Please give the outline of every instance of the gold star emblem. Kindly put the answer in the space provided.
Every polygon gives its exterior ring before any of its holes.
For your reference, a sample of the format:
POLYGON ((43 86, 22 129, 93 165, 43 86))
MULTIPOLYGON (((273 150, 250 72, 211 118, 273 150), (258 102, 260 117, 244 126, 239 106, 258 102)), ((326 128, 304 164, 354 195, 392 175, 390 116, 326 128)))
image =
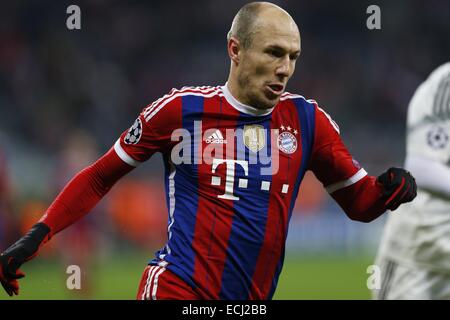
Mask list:
POLYGON ((295 135, 299 132, 295 129, 294 132, 295 135))
POLYGON ((285 128, 282 124, 281 126, 281 130, 285 130, 285 128))
POLYGON ((287 128, 288 131, 291 131, 292 128, 289 126, 287 128))

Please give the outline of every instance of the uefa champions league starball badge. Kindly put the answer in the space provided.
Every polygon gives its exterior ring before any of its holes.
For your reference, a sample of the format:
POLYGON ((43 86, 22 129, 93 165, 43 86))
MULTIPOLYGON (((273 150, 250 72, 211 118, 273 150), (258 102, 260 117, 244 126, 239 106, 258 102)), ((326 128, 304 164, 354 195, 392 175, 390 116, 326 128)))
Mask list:
POLYGON ((125 144, 137 144, 139 141, 141 137, 142 133, 142 123, 140 119, 141 118, 137 118, 132 127, 129 129, 127 134, 124 139, 125 144))
POLYGON ((427 134, 427 142, 430 147, 434 149, 441 149, 445 148, 449 141, 449 137, 444 128, 438 126, 430 129, 427 134))
MULTIPOLYGON (((290 154, 294 153, 297 149, 298 145, 297 139, 294 134, 295 134, 299 133, 298 132, 297 130, 293 130, 294 133, 291 133, 292 128, 289 125, 286 129, 289 131, 284 131, 278 135, 277 143, 278 147, 283 153, 290 154)), ((285 128, 284 126, 280 126, 283 131, 285 128)))

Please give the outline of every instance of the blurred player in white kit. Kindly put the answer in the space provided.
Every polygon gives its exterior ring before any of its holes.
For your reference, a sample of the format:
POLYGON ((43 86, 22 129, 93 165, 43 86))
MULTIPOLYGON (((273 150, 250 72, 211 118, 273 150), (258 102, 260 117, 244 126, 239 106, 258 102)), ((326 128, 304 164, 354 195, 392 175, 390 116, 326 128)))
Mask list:
POLYGON ((373 298, 378 299, 450 299, 450 106, 450 61, 433 71, 426 81, 418 87, 408 107, 407 126, 407 142, 405 166, 415 177, 418 189, 415 201, 404 205, 388 216, 375 264, 381 268, 381 286, 379 290, 373 290, 373 298))

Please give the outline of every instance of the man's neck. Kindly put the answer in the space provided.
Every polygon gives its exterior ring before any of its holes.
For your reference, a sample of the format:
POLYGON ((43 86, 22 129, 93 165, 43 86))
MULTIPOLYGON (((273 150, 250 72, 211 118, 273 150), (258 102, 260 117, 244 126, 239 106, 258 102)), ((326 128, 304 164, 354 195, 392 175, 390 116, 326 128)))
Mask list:
POLYGON ((234 108, 240 112, 251 115, 256 116, 262 116, 270 114, 273 110, 275 108, 263 109, 259 109, 241 102, 234 94, 231 90, 230 87, 230 83, 227 82, 222 88, 225 97, 229 104, 233 106, 234 108))
POLYGON ((227 81, 226 85, 229 91, 234 98, 242 104, 245 105, 249 105, 251 104, 247 101, 246 100, 241 92, 243 92, 242 91, 238 84, 238 81, 231 77, 229 77, 227 81))

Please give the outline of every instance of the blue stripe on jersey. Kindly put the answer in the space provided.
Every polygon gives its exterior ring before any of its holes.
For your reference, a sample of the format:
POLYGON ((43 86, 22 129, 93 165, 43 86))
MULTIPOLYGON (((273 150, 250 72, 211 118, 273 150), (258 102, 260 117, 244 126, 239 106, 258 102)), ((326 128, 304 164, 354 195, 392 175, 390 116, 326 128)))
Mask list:
MULTIPOLYGON (((170 213, 171 212, 170 195, 170 181, 169 177, 172 169, 171 166, 169 155, 165 154, 163 156, 163 160, 165 171, 164 177, 165 183, 166 204, 168 211, 169 215, 168 220, 168 232, 169 234, 169 229, 171 226, 172 221, 170 213)), ((157 265, 161 258, 167 256, 168 252, 168 242, 162 249, 158 250, 155 254, 155 258, 149 261, 150 266, 151 265, 157 265)))
POLYGON ((298 115, 301 128, 302 156, 300 168, 295 185, 294 192, 293 191, 289 212, 289 221, 291 216, 294 205, 297 197, 300 184, 308 167, 312 151, 314 141, 315 123, 315 106, 311 103, 302 98, 292 99, 296 107, 298 115))
MULTIPOLYGON (((315 106, 302 98, 292 100, 297 109, 297 113, 299 118, 301 134, 302 155, 300 169, 298 173, 290 205, 288 223, 289 223, 298 194, 300 184, 308 167, 312 151, 314 141, 315 123, 315 106)), ((285 252, 283 249, 283 252, 278 263, 272 282, 272 286, 268 295, 267 299, 271 299, 275 291, 284 261, 285 252)), ((287 239, 287 232, 286 237, 287 239)))
MULTIPOLYGON (((170 158, 171 157, 165 154, 163 156, 164 169, 165 169, 164 177, 165 183, 166 204, 167 209, 170 210, 169 192, 169 183, 170 167, 170 162, 169 164, 170 158)), ((168 224, 170 225, 171 221, 170 220, 170 215, 169 218, 168 224)))
POLYGON ((236 125, 241 130, 237 130, 236 144, 237 150, 241 150, 241 154, 236 154, 236 160, 248 160, 248 177, 240 165, 236 164, 235 168, 234 195, 241 199, 234 201, 234 213, 230 236, 228 241, 227 256, 222 276, 221 291, 218 296, 222 299, 248 299, 252 279, 264 238, 267 220, 270 191, 261 191, 261 180, 271 183, 272 175, 261 175, 260 171, 262 167, 269 166, 271 163, 264 165, 259 161, 260 153, 271 157, 270 120, 270 115, 262 118, 251 117, 241 113, 236 125), (244 126, 253 124, 263 125, 265 132, 265 147, 256 154, 243 145, 243 134, 244 126), (239 188, 239 179, 247 179, 247 188, 239 188))
MULTIPOLYGON (((169 224, 172 223, 170 230, 172 235, 165 250, 167 254, 163 259, 169 263, 168 268, 193 287, 196 287, 192 280, 194 271, 194 264, 195 256, 192 245, 194 236, 199 197, 198 192, 198 166, 194 160, 198 155, 198 148, 201 147, 201 136, 198 145, 194 142, 195 137, 194 126, 194 122, 202 120, 204 102, 204 98, 200 96, 187 95, 182 97, 182 125, 184 129, 189 131, 191 139, 191 160, 189 164, 184 163, 176 165, 176 174, 173 176, 175 189, 175 207, 172 222, 170 219, 170 205, 169 208, 169 224)), ((169 185, 168 176, 171 171, 166 169, 166 184, 169 185)))

